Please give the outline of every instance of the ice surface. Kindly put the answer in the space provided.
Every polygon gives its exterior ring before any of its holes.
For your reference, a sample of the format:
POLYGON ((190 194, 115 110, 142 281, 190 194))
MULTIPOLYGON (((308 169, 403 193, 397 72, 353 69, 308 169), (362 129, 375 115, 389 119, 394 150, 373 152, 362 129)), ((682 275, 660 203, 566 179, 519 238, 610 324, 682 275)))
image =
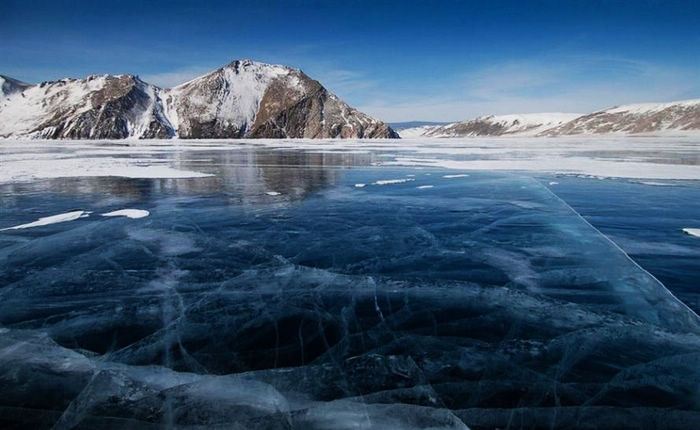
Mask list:
MULTIPOLYGON (((2 190, 3 220, 19 224, 28 207, 66 213, 74 205, 99 213, 115 207, 149 208, 148 223, 92 217, 43 229, 17 230, 0 238, 0 428, 232 428, 253 429, 408 428, 473 429, 514 428, 637 428, 656 425, 671 429, 691 429, 700 417, 697 388, 700 384, 700 326, 696 315, 537 179, 517 174, 470 172, 468 177, 439 180, 450 171, 384 167, 346 168, 347 157, 263 151, 244 159, 218 155, 215 176, 174 181, 113 178, 51 181, 2 190), (387 186, 354 187, 399 178, 415 179, 387 186), (265 197, 272 189, 285 195, 284 200, 265 197), (416 188, 433 185, 428 193, 416 188)), ((354 153, 356 162, 370 164, 375 159, 354 153)), ((215 155, 204 153, 192 158, 206 160, 215 155)), ((183 168, 199 165, 182 158, 183 168)))

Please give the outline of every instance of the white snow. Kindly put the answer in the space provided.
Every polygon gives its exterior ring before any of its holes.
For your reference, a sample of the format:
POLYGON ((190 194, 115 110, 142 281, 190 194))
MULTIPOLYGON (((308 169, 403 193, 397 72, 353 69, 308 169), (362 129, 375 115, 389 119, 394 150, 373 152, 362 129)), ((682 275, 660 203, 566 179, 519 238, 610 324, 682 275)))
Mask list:
POLYGON ((133 219, 137 219, 142 218, 147 216, 151 213, 147 210, 135 209, 123 209, 105 213, 101 214, 102 216, 111 217, 116 217, 121 216, 133 219))
POLYGON ((653 181, 639 181, 638 183, 645 185, 654 186, 674 186, 674 184, 672 183, 663 182, 653 181))
POLYGON ((362 183, 358 183, 354 185, 357 188, 362 188, 366 186, 366 184, 362 183))
POLYGON ((451 175, 443 175, 443 178, 456 178, 467 177, 470 175, 466 174, 453 174, 451 175))
POLYGON ((613 107, 599 112, 614 113, 645 114, 656 112, 676 106, 681 107, 692 107, 700 105, 700 99, 688 99, 690 100, 685 100, 663 103, 643 103, 623 105, 613 107))
POLYGON ((682 228, 683 232, 689 235, 697 237, 700 237, 700 228, 682 228))
POLYGON ((272 81, 278 78, 289 77, 290 88, 302 91, 301 82, 293 76, 294 69, 284 66, 261 63, 249 60, 240 60, 237 70, 230 64, 193 80, 170 89, 163 90, 162 98, 165 102, 164 112, 169 121, 175 128, 188 125, 184 120, 178 117, 178 108, 184 105, 188 106, 197 114, 196 121, 205 122, 213 120, 239 128, 253 124, 260 103, 267 88, 272 81), (220 93, 212 94, 210 86, 202 84, 209 81, 215 82, 222 81, 227 83, 220 93))
POLYGON ((10 227, 0 229, 0 231, 31 228, 36 227, 59 223, 65 222, 72 221, 89 216, 89 212, 80 210, 40 218, 33 222, 28 223, 10 227))
POLYGON ((432 188, 435 186, 431 185, 422 185, 415 188, 420 189, 427 189, 432 188))
POLYGON ((414 179, 408 178, 404 178, 400 179, 397 179, 379 180, 373 183, 375 185, 383 185, 398 184, 407 182, 412 181, 414 181, 414 179))
POLYGON ((85 177, 112 176, 134 178, 194 178, 212 176, 210 174, 192 171, 182 170, 169 166, 167 161, 159 159, 119 157, 89 157, 71 156, 59 153, 53 155, 57 158, 38 157, 30 153, 16 155, 3 162, 0 169, 0 183, 17 182, 23 182, 41 179, 67 177, 85 177))
POLYGON ((435 129, 441 126, 429 125, 426 126, 412 127, 396 131, 402 139, 410 139, 419 138, 424 136, 430 131, 435 129))
POLYGON ((265 192, 266 195, 273 196, 277 196, 281 194, 281 193, 274 191, 269 191, 265 192))

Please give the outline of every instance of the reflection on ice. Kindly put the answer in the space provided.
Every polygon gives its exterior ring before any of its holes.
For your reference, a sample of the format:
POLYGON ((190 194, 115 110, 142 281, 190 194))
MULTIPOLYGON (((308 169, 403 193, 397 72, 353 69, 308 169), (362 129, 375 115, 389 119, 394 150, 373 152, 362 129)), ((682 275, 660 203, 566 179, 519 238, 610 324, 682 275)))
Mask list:
MULTIPOLYGON (((238 177, 214 194, 210 178, 194 179, 187 190, 160 192, 154 182, 140 185, 150 190, 140 205, 151 212, 146 222, 92 218, 41 234, 15 232, 0 250, 0 391, 1 425, 37 428, 153 428, 340 429, 636 428, 658 422, 670 429, 692 428, 700 417, 700 327, 697 316, 539 182, 528 177, 479 173, 443 180, 414 170, 365 168, 321 173, 308 167, 254 166, 221 170, 238 177), (383 187, 357 186, 417 175, 383 187), (272 189, 283 194, 277 198, 264 197, 272 189)), ((87 196, 82 204, 95 210, 103 200, 87 196)), ((37 205, 42 195, 22 197, 21 205, 37 205)))

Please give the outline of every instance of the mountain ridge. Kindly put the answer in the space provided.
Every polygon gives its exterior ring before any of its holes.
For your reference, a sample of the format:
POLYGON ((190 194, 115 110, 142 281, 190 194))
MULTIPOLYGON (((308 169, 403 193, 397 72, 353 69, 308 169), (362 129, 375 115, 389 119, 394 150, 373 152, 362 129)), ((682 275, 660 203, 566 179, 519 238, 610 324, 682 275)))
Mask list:
POLYGON ((549 113, 500 115, 487 115, 445 125, 417 127, 400 130, 401 138, 441 137, 443 138, 456 137, 503 136, 541 137, 604 135, 632 136, 647 133, 690 132, 700 132, 700 99, 690 99, 672 102, 656 103, 640 103, 614 106, 586 114, 549 113))
POLYGON ((34 85, 26 84, 11 78, 2 77, 0 108, 0 137, 62 139, 188 138, 399 138, 388 125, 349 106, 299 69, 247 60, 236 60, 199 77, 172 88, 161 88, 146 82, 134 75, 92 75, 82 79, 63 79, 34 85))

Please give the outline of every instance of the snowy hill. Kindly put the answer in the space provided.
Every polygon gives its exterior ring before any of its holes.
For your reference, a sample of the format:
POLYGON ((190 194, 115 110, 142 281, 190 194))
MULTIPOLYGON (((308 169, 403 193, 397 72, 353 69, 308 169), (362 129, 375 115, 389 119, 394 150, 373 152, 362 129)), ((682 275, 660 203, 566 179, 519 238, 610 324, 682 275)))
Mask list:
POLYGON ((665 103, 653 103, 622 105, 588 114, 546 131, 542 135, 553 136, 587 134, 632 134, 671 131, 700 131, 700 99, 665 103))
POLYGON ((84 79, 66 79, 34 85, 25 84, 10 78, 0 77, 0 137, 95 139, 140 138, 297 138, 393 138, 398 136, 389 126, 352 108, 298 69, 243 60, 233 62, 208 74, 171 89, 162 89, 129 75, 90 76, 84 79))
POLYGON ((566 113, 539 113, 533 114, 498 115, 481 116, 471 120, 439 126, 425 126, 400 130, 401 138, 430 137, 463 137, 486 136, 518 135, 523 136, 534 136, 544 131, 572 120, 580 116, 580 114, 566 113))

